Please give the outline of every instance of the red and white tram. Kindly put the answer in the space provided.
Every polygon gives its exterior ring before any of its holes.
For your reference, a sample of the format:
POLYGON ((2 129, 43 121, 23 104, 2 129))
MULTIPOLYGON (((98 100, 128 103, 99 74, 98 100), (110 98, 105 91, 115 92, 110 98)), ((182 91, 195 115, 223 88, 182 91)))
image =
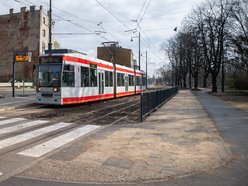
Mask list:
POLYGON ((89 57, 84 54, 68 49, 57 49, 40 56, 39 60, 38 77, 36 96, 36 100, 38 103, 59 105, 84 103, 88 102, 125 96, 139 94, 145 90, 145 73, 139 70, 134 69, 105 61, 89 57))

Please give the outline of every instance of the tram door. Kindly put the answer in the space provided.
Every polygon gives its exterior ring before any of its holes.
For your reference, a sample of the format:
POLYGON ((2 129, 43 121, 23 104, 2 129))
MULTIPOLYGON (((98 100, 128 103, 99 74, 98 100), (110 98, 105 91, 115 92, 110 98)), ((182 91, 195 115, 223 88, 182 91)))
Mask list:
POLYGON ((128 75, 125 75, 125 92, 128 92, 129 79, 128 75))
POLYGON ((104 94, 104 71, 98 71, 98 77, 99 85, 98 83, 99 90, 99 94, 104 94))

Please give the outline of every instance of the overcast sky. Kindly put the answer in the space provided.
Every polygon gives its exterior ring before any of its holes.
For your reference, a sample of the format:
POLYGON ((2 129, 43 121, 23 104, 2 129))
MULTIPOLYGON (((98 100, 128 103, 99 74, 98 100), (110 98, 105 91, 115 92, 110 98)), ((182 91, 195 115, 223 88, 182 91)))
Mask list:
MULTIPOLYGON (((148 77, 155 73, 158 68, 163 65, 166 61, 165 57, 160 50, 161 43, 172 37, 175 33, 173 29, 180 26, 183 19, 196 5, 204 1, 205 0, 119 0, 52 0, 53 8, 53 18, 55 22, 54 29, 54 34, 63 33, 78 33, 78 35, 54 35, 54 39, 60 43, 62 48, 69 48, 83 52, 92 57, 96 57, 96 50, 97 46, 101 46, 101 43, 107 41, 118 41, 120 46, 124 48, 129 48, 133 50, 134 56, 138 62, 138 42, 137 33, 129 32, 124 31, 136 29, 141 33, 141 51, 142 55, 141 60, 141 69, 145 71, 145 51, 148 50, 148 77), (134 37, 132 43, 130 37, 134 37), (140 27, 138 27, 137 22, 138 22, 140 27), (98 35, 95 33, 101 33, 98 35)), ((38 6, 42 5, 44 10, 47 11, 49 0, 0 0, 0 14, 8 14, 10 8, 14 8, 14 12, 20 12, 20 7, 34 5, 38 6)))

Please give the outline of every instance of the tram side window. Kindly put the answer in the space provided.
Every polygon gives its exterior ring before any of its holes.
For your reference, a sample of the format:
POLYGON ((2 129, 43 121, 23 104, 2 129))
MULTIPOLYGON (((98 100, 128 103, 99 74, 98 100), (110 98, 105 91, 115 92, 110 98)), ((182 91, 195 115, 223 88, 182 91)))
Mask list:
POLYGON ((124 74, 120 73, 117 73, 117 86, 124 86, 124 74))
POLYGON ((139 86, 140 84, 140 77, 137 77, 136 75, 136 86, 139 86))
POLYGON ((81 67, 81 87, 89 87, 89 68, 87 67, 81 67))
POLYGON ((62 86, 65 87, 74 87, 75 85, 75 69, 73 65, 69 65, 65 64, 63 70, 63 81, 62 86))
POLYGON ((146 77, 144 76, 142 76, 142 85, 145 86, 146 84, 146 77))
POLYGON ((129 86, 134 86, 134 76, 133 75, 129 75, 129 86))
POLYGON ((112 88, 113 84, 113 72, 109 72, 109 83, 111 84, 109 84, 112 88))
POLYGON ((93 68, 90 68, 90 87, 97 87, 97 70, 93 68))
POLYGON ((113 72, 107 71, 105 71, 105 85, 106 87, 110 87, 113 86, 113 72))

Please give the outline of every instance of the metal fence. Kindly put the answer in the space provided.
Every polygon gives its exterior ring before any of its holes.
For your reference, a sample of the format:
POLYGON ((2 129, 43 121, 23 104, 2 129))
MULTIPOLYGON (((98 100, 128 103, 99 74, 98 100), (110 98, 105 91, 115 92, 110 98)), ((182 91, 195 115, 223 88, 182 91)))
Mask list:
POLYGON ((142 122, 144 117, 148 116, 148 115, 159 107, 171 98, 178 93, 178 87, 174 87, 174 88, 160 90, 147 92, 141 94, 141 122, 142 122))

